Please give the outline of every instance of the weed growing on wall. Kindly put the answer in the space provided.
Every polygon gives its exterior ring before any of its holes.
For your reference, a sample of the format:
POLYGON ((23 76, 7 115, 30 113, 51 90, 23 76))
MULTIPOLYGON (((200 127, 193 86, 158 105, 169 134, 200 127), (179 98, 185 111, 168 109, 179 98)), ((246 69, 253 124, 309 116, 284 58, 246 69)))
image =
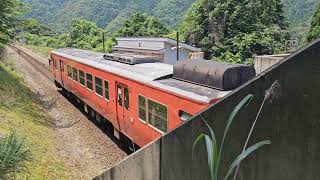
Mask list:
MULTIPOLYGON (((243 107, 247 107, 251 101, 254 95, 250 94, 240 101, 229 116, 224 132, 220 147, 217 142, 214 131, 212 129, 206 121, 202 116, 200 116, 207 126, 210 131, 210 135, 202 133, 198 136, 194 142, 192 152, 194 152, 196 147, 200 140, 205 139, 207 153, 208 165, 210 173, 211 180, 217 180, 220 166, 222 152, 224 143, 230 127, 234 119, 239 112, 243 107)), ((223 177, 224 180, 227 180, 231 175, 234 171, 234 180, 236 179, 237 174, 240 163, 255 151, 262 147, 262 146, 271 144, 271 140, 264 140, 257 143, 249 147, 247 147, 256 123, 258 119, 262 109, 266 101, 272 102, 275 99, 279 98, 281 91, 279 82, 275 81, 270 88, 266 91, 264 99, 261 105, 254 121, 248 134, 246 141, 244 145, 243 150, 237 158, 231 163, 227 172, 223 177)))

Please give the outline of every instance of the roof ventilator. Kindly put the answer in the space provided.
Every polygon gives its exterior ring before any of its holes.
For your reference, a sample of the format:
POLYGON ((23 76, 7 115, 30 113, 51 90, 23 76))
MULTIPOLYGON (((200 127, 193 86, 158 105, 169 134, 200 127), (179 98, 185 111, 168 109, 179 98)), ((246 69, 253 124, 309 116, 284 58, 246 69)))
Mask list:
POLYGON ((129 53, 111 53, 107 54, 104 54, 103 57, 106 60, 115 61, 123 63, 132 65, 136 64, 147 63, 151 63, 160 62, 160 57, 156 56, 149 55, 145 55, 129 53))
POLYGON ((222 90, 231 90, 236 88, 240 86, 251 79, 256 75, 255 70, 253 66, 242 65, 238 64, 231 64, 213 61, 201 60, 197 60, 187 60, 178 62, 174 67, 173 72, 173 78, 179 80, 188 82, 204 86, 211 88, 222 90))

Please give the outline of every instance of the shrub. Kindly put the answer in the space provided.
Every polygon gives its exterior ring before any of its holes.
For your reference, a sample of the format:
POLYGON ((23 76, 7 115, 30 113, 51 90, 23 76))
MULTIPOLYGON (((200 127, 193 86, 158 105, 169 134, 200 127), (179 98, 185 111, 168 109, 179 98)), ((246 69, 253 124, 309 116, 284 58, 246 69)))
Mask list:
POLYGON ((0 137, 0 179, 7 179, 9 175, 10 176, 11 176, 18 172, 24 171, 26 168, 26 162, 30 161, 32 160, 32 156, 31 151, 26 148, 25 144, 24 139, 17 137, 15 133, 10 133, 9 135, 2 137, 0 137))

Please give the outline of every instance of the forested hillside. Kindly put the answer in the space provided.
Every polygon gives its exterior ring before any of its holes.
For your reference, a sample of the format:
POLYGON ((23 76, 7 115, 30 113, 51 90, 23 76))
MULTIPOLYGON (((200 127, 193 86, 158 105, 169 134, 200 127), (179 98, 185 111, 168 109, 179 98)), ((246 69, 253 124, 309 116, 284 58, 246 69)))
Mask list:
POLYGON ((101 27, 107 27, 108 30, 113 31, 120 27, 124 21, 126 19, 132 15, 135 9, 156 17, 166 24, 172 27, 176 26, 186 11, 195 0, 24 0, 30 7, 33 11, 27 16, 39 20, 40 22, 48 25, 58 32, 66 31, 69 27, 72 18, 80 18, 95 22, 101 27))
POLYGON ((293 39, 298 39, 300 46, 306 43, 307 42, 306 37, 310 27, 311 18, 314 12, 315 8, 320 1, 318 0, 282 0, 282 1, 284 5, 284 10, 288 20, 290 24, 290 32, 293 39))
POLYGON ((320 1, 318 0, 282 0, 283 3, 285 8, 284 9, 285 12, 289 21, 292 24, 308 23, 310 22, 312 16, 316 6, 320 1))
MULTIPOLYGON (((126 19, 132 15, 135 10, 139 10, 155 17, 171 27, 176 27, 187 10, 195 0, 22 0, 29 5, 32 10, 28 17, 34 18, 45 24, 50 26, 55 32, 64 32, 68 30, 72 18, 79 18, 91 21, 96 22, 99 27, 107 27, 107 31, 116 31, 123 23, 126 19)), ((305 36, 304 34, 309 30, 310 20, 316 5, 319 0, 282 0, 284 6, 284 10, 291 27, 293 35, 301 41, 305 36)))

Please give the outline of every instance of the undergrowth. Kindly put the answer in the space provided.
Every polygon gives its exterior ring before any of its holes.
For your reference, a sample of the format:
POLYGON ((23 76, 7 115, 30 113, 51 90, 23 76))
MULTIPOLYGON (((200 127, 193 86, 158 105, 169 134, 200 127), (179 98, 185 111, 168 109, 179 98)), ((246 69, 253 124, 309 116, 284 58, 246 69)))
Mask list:
POLYGON ((15 70, 13 61, 10 57, 6 56, 0 61, 0 136, 5 137, 15 132, 16 136, 25 140, 23 142, 33 155, 32 161, 26 163, 25 171, 20 171, 10 176, 13 179, 68 179, 68 172, 65 165, 60 156, 56 154, 57 142, 54 131, 51 127, 46 125, 48 121, 48 116, 45 110, 41 105, 40 101, 36 97, 34 93, 28 88, 22 78, 15 70))

